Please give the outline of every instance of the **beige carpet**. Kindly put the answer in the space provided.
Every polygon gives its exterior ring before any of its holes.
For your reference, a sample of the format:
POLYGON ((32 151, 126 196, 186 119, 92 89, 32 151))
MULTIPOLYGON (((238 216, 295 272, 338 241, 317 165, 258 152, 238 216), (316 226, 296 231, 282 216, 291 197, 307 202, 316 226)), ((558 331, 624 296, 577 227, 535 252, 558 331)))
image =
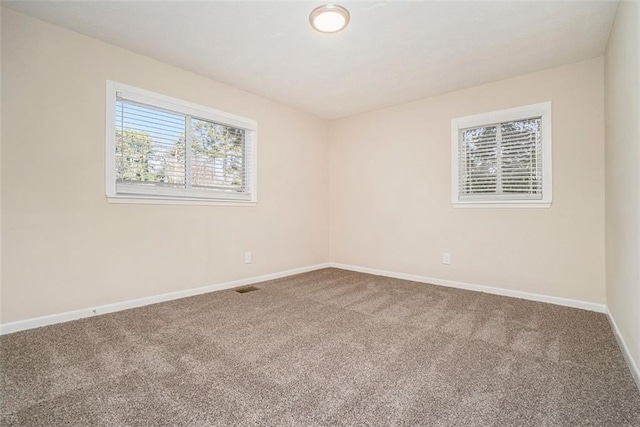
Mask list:
POLYGON ((2 425, 46 426, 141 425, 280 425, 573 426, 640 426, 640 398, 604 315, 576 309, 331 269, 327 269, 257 285, 260 290, 242 294, 229 290, 3 336, 0 340, 2 425))

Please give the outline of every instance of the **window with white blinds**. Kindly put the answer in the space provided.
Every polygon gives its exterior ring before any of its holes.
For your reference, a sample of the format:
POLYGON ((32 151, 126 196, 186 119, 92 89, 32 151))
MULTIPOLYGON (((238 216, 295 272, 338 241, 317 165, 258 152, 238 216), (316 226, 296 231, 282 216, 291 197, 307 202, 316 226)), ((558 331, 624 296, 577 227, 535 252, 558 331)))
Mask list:
POLYGON ((549 207, 551 202, 551 103, 544 103, 473 116, 464 117, 452 120, 452 201, 454 206, 475 207, 549 207))
POLYGON ((255 203, 255 137, 257 126, 254 121, 231 115, 183 101, 113 82, 108 83, 107 124, 107 196, 110 201, 177 202, 234 203, 255 203))

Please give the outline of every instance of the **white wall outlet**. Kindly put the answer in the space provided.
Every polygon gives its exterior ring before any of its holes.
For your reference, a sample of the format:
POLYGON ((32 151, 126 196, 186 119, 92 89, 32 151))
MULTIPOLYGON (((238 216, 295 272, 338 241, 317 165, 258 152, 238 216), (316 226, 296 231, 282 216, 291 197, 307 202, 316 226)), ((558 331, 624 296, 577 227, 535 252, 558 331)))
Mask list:
POLYGON ((252 261, 252 254, 250 251, 246 251, 244 257, 245 264, 250 264, 252 261))
POLYGON ((451 254, 449 253, 443 253, 443 257, 442 260, 443 264, 448 265, 452 264, 451 263, 451 254))

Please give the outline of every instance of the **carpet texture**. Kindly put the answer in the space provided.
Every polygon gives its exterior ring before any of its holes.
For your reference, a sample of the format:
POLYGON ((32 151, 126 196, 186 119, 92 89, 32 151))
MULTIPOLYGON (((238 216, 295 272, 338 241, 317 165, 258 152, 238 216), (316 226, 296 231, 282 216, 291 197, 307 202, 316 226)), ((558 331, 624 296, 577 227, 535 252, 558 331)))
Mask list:
POLYGON ((143 426, 263 425, 550 426, 640 426, 640 396, 617 345, 605 315, 583 310, 332 269, 326 269, 255 285, 259 290, 242 294, 228 290, 12 334, 1 337, 1 425, 43 426, 138 425, 143 426))

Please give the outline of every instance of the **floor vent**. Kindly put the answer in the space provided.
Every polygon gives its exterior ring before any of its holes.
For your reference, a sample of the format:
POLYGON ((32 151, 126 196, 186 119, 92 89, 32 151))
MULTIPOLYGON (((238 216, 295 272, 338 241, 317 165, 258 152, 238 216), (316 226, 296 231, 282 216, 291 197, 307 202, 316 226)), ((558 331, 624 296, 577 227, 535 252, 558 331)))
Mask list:
POLYGON ((259 290, 260 289, 253 286, 245 286, 247 287, 243 287, 236 290, 237 293, 246 293, 259 290))

